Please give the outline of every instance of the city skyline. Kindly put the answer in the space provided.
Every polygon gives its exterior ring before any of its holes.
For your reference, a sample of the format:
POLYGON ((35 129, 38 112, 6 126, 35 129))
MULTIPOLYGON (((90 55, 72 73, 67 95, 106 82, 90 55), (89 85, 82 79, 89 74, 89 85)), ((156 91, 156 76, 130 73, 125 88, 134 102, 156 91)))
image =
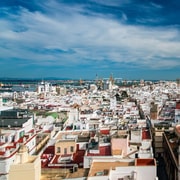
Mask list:
POLYGON ((78 0, 70 0, 66 1, 62 0, 33 0, 29 2, 24 0, 20 0, 12 1, 10 0, 0 1, 0 28, 0 65, 1 69, 0 73, 0 77, 23 78, 34 78, 57 77, 90 79, 94 79, 97 74, 99 78, 108 77, 112 74, 115 77, 126 79, 160 79, 173 80, 180 77, 180 23, 179 18, 180 14, 179 10, 180 4, 178 0, 169 1, 165 0, 153 0, 149 1, 133 0, 126 0, 122 2, 117 0, 78 0))

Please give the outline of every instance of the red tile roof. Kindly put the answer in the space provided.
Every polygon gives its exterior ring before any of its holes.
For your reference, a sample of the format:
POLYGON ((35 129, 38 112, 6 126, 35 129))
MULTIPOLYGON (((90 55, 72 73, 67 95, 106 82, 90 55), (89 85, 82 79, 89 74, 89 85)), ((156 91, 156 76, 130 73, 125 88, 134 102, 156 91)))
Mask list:
POLYGON ((101 128, 100 133, 104 135, 109 135, 110 131, 109 129, 102 129, 101 128))
POLYGON ((154 159, 136 159, 136 166, 149 166, 156 165, 156 164, 154 159))
POLYGON ((83 163, 84 160, 85 150, 78 150, 75 154, 74 152, 73 158, 73 162, 77 164, 79 164, 83 163))
POLYGON ((101 146, 99 147, 100 153, 100 155, 104 156, 108 156, 111 155, 111 146, 110 145, 108 146, 101 146))
POLYGON ((50 163, 54 164, 58 164, 58 160, 60 156, 61 155, 55 155, 53 158, 52 162, 50 163))
POLYGON ((5 152, 1 151, 0 150, 0 154, 1 156, 5 154, 5 152))
POLYGON ((151 139, 150 133, 149 129, 144 129, 146 128, 142 129, 142 138, 143 140, 150 139, 151 139))
POLYGON ((177 102, 176 105, 176 109, 180 109, 180 102, 177 102))
POLYGON ((54 154, 55 152, 55 146, 49 146, 44 150, 43 154, 54 154))
POLYGON ((11 145, 13 146, 6 146, 6 149, 9 149, 16 148, 16 145, 11 145))
POLYGON ((111 154, 111 146, 109 145, 107 146, 99 146, 99 153, 89 153, 88 151, 87 156, 110 156, 111 154))

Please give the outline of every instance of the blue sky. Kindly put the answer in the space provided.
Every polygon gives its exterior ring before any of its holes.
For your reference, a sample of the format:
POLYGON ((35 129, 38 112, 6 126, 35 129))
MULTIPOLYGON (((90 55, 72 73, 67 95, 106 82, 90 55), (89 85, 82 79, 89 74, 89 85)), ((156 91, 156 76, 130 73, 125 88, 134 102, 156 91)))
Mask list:
POLYGON ((0 4, 0 77, 31 78, 60 77, 83 79, 94 79, 96 75, 100 78, 106 78, 113 74, 113 76, 125 79, 166 79, 168 80, 180 78, 180 0, 81 0, 2 0, 0 4))

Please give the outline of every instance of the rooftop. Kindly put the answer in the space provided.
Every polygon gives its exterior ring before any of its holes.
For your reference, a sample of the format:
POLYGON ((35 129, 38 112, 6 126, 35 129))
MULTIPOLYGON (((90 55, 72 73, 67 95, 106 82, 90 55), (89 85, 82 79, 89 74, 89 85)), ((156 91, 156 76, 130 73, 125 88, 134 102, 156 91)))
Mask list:
MULTIPOLYGON (((89 172, 89 176, 88 174, 89 178, 91 176, 97 176, 99 172, 103 172, 105 176, 106 175, 110 174, 109 173, 109 170, 112 169, 113 169, 120 166, 133 166, 135 165, 134 161, 130 160, 132 161, 127 161, 123 160, 125 161, 121 160, 123 161, 119 160, 113 161, 103 160, 105 161, 101 160, 103 161, 93 161, 92 164, 91 168, 89 172)), ((103 175, 102 173, 101 175, 103 175)))

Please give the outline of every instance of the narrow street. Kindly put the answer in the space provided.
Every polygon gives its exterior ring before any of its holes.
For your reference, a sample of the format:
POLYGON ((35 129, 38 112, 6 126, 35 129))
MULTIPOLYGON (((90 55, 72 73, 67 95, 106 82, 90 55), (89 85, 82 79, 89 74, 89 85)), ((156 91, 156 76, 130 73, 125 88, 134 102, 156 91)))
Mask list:
POLYGON ((161 157, 160 157, 156 158, 156 159, 158 163, 157 166, 157 175, 159 179, 157 180, 168 180, 168 179, 165 167, 164 159, 161 157))

